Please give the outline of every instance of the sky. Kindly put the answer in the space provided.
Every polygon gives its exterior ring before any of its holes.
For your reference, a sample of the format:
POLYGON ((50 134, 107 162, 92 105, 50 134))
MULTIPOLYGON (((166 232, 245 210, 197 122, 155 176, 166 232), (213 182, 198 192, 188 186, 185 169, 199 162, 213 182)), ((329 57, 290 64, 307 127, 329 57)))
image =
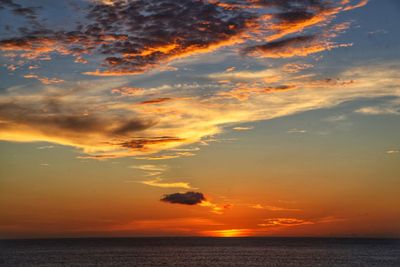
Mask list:
POLYGON ((0 238, 183 236, 293 236, 400 237, 400 139, 400 33, 400 3, 396 0, 101 0, 34 1, 0 0, 0 238))

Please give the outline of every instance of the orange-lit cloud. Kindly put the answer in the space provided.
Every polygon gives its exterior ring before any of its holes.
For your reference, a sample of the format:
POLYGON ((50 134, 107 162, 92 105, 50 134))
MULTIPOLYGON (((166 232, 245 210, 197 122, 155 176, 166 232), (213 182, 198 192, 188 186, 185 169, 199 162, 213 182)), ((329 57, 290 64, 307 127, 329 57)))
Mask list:
POLYGON ((241 127, 237 126, 239 127, 234 127, 233 130, 238 131, 246 131, 254 129, 254 127, 252 126, 245 127, 241 127))
MULTIPOLYGON (((74 83, 66 82, 49 86, 45 85, 35 85, 37 89, 26 91, 23 87, 13 88, 0 96, 1 140, 25 142, 42 141, 76 147, 83 153, 82 158, 105 159, 132 156, 142 159, 154 160, 193 156, 195 151, 174 151, 174 149, 196 143, 206 144, 214 140, 216 135, 222 132, 224 127, 230 127, 234 124, 247 123, 260 120, 266 120, 314 109, 331 107, 344 102, 367 97, 395 96, 400 94, 397 88, 392 86, 400 82, 397 74, 398 66, 391 64, 385 66, 369 66, 369 68, 352 68, 340 73, 336 79, 315 79, 307 76, 299 78, 296 73, 283 72, 281 77, 290 82, 290 86, 281 84, 279 80, 272 86, 262 80, 262 74, 257 74, 260 80, 251 84, 242 83, 238 88, 234 83, 202 98, 196 97, 197 87, 185 90, 187 94, 193 93, 194 97, 186 98, 179 94, 173 86, 160 89, 150 88, 145 90, 155 94, 166 95, 176 100, 160 102, 156 105, 138 105, 143 99, 134 97, 118 98, 115 102, 115 97, 109 94, 111 88, 118 88, 125 85, 125 81, 104 80, 74 83)), ((278 69, 272 72, 280 74, 278 69)), ((234 71, 226 74, 235 74, 234 71)), ((392 109, 397 107, 393 104, 392 109)))
POLYGON ((300 211, 300 209, 288 208, 281 207, 268 205, 254 204, 249 206, 250 208, 263 210, 278 211, 300 211))
POLYGON ((144 94, 145 90, 142 88, 129 87, 123 86, 124 87, 115 88, 110 91, 115 94, 119 94, 123 96, 139 96, 144 94))
POLYGON ((307 220, 300 219, 296 218, 272 218, 268 219, 265 219, 263 223, 259 224, 258 225, 258 226, 263 227, 286 227, 303 225, 314 224, 314 222, 307 220))
POLYGON ((200 203, 199 202, 199 206, 210 208, 212 213, 219 214, 223 214, 224 212, 225 211, 231 208, 233 206, 230 204, 218 204, 205 200, 200 203))
POLYGON ((136 159, 145 160, 155 161, 160 160, 176 159, 177 158, 190 156, 194 156, 196 154, 185 152, 178 152, 180 153, 162 155, 147 156, 135 157, 136 159))
POLYGON ((251 85, 247 85, 247 86, 238 87, 231 90, 218 93, 218 97, 219 96, 223 98, 232 98, 236 99, 240 101, 245 101, 250 97, 254 95, 267 94, 271 93, 284 91, 294 89, 297 87, 293 85, 284 85, 273 87, 260 88, 259 86, 253 87, 251 85))
POLYGON ((306 69, 312 68, 314 66, 311 64, 304 64, 292 63, 288 63, 283 66, 283 70, 290 73, 296 73, 306 69))
POLYGON ((89 6, 86 15, 87 21, 81 24, 78 29, 67 31, 54 29, 50 30, 33 31, 25 36, 0 40, 0 50, 19 52, 18 56, 24 59, 32 60, 50 56, 51 52, 75 57, 77 62, 86 63, 88 56, 92 54, 100 54, 105 56, 102 66, 94 71, 83 72, 88 75, 105 76, 134 75, 147 71, 161 63, 194 54, 208 52, 223 46, 228 46, 241 42, 241 34, 246 29, 248 21, 254 20, 252 15, 244 10, 231 10, 208 4, 201 1, 190 1, 178 3, 170 0, 157 1, 157 6, 151 1, 117 1, 119 5, 99 2, 89 6), (120 33, 115 35, 117 27, 120 33), (148 13, 144 18, 142 13, 148 13), (143 17, 147 22, 142 23, 143 17), (165 8, 170 5, 174 8, 165 8))
MULTIPOLYGON (((321 0, 304 2, 290 1, 245 1, 235 4, 223 1, 199 1, 191 0, 181 4, 171 0, 156 1, 157 5, 150 1, 138 0, 140 1, 96 1, 86 9, 80 9, 81 12, 85 11, 86 22, 81 22, 79 28, 68 30, 48 29, 41 24, 40 30, 26 28, 20 37, 9 38, 0 40, 0 50, 14 52, 12 57, 30 61, 51 59, 52 54, 69 55, 75 58, 75 62, 87 64, 93 55, 100 55, 103 59, 102 65, 82 73, 89 75, 102 76, 114 76, 137 75, 173 60, 202 53, 208 53, 222 47, 241 45, 248 46, 246 41, 267 41, 267 44, 254 46, 245 49, 250 56, 256 52, 266 57, 274 57, 304 56, 345 45, 335 43, 323 38, 304 40, 288 35, 299 34, 306 36, 303 32, 311 27, 326 27, 338 13, 364 6, 368 2, 364 0, 354 5, 349 1, 336 1, 330 2, 321 0), (277 45, 283 42, 296 46, 277 49, 277 45)), ((12 7, 15 12, 25 10, 36 18, 36 11, 19 5, 12 7)), ((233 71, 231 66, 226 72, 233 71)))
POLYGON ((139 103, 142 104, 156 104, 164 102, 174 100, 171 98, 166 97, 162 98, 158 98, 147 100, 139 103))
MULTIPOLYGON (((369 0, 359 0, 359 2, 353 5, 348 5, 344 7, 344 10, 350 10, 365 6, 366 5, 368 4, 369 0)), ((342 2, 346 3, 347 4, 352 1, 348 1, 344 0, 342 2)))
POLYGON ((32 79, 36 79, 40 81, 41 83, 46 84, 55 84, 64 82, 64 80, 56 78, 53 78, 41 77, 37 75, 33 74, 28 74, 23 76, 25 77, 23 78, 32 79))
POLYGON ((188 183, 186 182, 163 182, 163 179, 161 178, 155 178, 155 179, 140 181, 139 182, 139 183, 144 184, 150 186, 165 188, 174 188, 193 189, 197 189, 193 187, 188 183))
POLYGON ((279 58, 300 57, 304 57, 313 54, 339 47, 348 47, 353 44, 336 44, 331 42, 316 35, 304 35, 302 36, 297 36, 284 39, 267 43, 262 45, 253 46, 246 49, 246 54, 252 54, 264 57, 271 58, 279 58))

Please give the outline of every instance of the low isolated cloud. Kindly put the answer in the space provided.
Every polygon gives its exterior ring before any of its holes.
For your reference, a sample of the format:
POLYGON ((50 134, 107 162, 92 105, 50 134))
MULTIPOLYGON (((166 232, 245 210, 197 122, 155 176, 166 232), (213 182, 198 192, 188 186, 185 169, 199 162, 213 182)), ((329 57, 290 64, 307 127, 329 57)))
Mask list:
POLYGON ((180 193, 166 194, 161 200, 161 201, 174 204, 192 205, 196 205, 206 200, 205 196, 202 194, 204 193, 189 191, 185 193, 180 193))

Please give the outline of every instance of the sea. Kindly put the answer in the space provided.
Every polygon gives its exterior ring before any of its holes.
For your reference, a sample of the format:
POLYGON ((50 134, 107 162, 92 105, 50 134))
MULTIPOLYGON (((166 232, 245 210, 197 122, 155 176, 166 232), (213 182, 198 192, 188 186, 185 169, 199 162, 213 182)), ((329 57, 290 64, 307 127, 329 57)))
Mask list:
POLYGON ((183 237, 167 237, 165 238, 93 238, 59 239, 7 240, 0 240, 0 266, 88 266, 272 266, 308 266, 312 267, 323 266, 333 266, 400 267, 400 239, 337 238, 215 238, 183 237))

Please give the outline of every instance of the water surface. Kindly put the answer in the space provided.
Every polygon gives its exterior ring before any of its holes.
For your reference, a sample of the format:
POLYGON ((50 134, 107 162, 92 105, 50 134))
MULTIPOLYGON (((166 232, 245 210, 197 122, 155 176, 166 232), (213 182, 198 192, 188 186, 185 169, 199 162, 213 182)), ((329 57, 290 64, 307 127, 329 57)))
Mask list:
POLYGON ((322 238, 174 238, 107 238, 73 239, 19 240, 0 240, 0 266, 314 266, 359 266, 400 267, 400 240, 390 239, 344 239, 322 238))

